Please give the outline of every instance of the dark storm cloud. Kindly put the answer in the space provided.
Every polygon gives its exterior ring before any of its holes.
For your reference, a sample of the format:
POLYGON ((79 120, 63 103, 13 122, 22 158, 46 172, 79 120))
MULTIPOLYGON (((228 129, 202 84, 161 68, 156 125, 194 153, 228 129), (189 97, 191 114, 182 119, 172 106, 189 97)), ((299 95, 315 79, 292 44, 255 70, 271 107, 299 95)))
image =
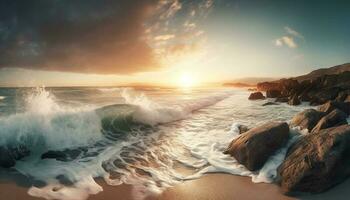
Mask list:
POLYGON ((157 0, 0 0, 0 68, 11 67, 60 71, 91 73, 130 73, 155 69, 159 67, 152 50, 142 38, 145 29, 143 24, 158 2, 157 0))

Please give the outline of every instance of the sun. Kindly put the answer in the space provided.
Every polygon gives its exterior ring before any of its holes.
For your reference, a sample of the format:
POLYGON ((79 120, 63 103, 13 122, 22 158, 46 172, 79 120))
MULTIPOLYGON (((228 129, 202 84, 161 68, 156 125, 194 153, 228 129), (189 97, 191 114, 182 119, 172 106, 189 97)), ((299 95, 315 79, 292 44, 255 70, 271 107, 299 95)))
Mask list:
POLYGON ((189 87, 193 87, 195 84, 195 80, 193 76, 189 73, 182 73, 179 78, 179 86, 187 88, 189 87))

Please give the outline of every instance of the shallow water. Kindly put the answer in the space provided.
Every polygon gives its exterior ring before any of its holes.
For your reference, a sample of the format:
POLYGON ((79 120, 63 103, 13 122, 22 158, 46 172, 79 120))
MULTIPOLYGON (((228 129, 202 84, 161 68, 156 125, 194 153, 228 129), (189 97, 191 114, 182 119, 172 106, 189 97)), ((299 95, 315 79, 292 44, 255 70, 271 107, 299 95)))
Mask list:
MULTIPOLYGON (((270 100, 247 101, 248 91, 225 88, 195 89, 191 90, 146 88, 141 90, 128 88, 38 88, 36 89, 0 89, 0 125, 0 145, 23 145, 30 149, 31 155, 17 162, 15 168, 23 174, 48 183, 44 188, 31 187, 29 191, 30 195, 53 199, 84 199, 90 194, 95 194, 102 191, 101 187, 95 183, 93 177, 103 177, 109 185, 118 185, 123 183, 135 185, 137 198, 141 199, 151 193, 160 193, 166 188, 183 181, 198 178, 207 173, 222 172, 252 177, 253 182, 272 182, 276 175, 276 169, 284 157, 287 148, 283 148, 270 158, 261 171, 255 172, 248 171, 231 157, 222 153, 234 137, 238 137, 238 125, 242 124, 253 127, 271 120, 289 121, 296 113, 308 107, 307 105, 291 106, 284 104, 269 106, 260 106, 270 100), (63 161, 52 159, 40 159, 41 155, 49 150, 66 150, 64 149, 77 150, 77 155, 72 156, 67 153, 68 157, 63 161), (183 175, 175 169, 180 164, 193 169, 193 175, 183 175)), ((291 141, 296 137, 291 134, 291 141)))

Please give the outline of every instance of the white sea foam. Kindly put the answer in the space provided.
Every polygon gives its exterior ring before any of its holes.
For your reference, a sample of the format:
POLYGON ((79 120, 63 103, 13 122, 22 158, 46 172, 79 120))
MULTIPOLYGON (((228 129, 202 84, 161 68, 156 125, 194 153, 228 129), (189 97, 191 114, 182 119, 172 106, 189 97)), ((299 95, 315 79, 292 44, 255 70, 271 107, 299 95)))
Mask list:
POLYGON ((0 96, 0 100, 3 100, 7 97, 4 96, 0 96))
MULTIPOLYGON (((272 156, 260 171, 252 172, 241 165, 232 157, 222 153, 227 147, 233 138, 239 137, 238 125, 242 122, 251 126, 276 118, 284 121, 291 118, 293 114, 300 111, 304 107, 292 107, 283 104, 275 106, 273 110, 261 106, 261 103, 246 101, 246 94, 237 92, 223 92, 203 98, 199 98, 177 104, 162 104, 152 101, 144 94, 128 89, 121 92, 126 104, 132 104, 139 107, 133 115, 135 121, 154 126, 149 129, 133 129, 126 139, 106 142, 96 146, 89 147, 88 153, 95 153, 94 156, 83 157, 67 162, 58 161, 51 159, 41 161, 40 156, 33 154, 29 157, 17 162, 15 168, 22 173, 40 180, 48 181, 48 186, 41 188, 31 187, 28 194, 48 199, 79 200, 86 198, 88 194, 99 193, 103 189, 94 181, 93 177, 103 177, 108 185, 130 184, 134 186, 133 193, 136 199, 141 199, 151 193, 159 193, 166 188, 186 180, 198 178, 209 172, 221 172, 252 177, 253 182, 270 182, 274 180, 277 168, 282 161, 286 152, 287 146, 281 149, 272 156), (175 170, 175 164, 178 162, 195 169, 192 175, 186 176, 175 170), (56 177, 63 175, 75 184, 66 186, 59 182, 56 177)), ((6 136, 0 139, 12 137, 13 141, 30 142, 35 145, 44 143, 51 149, 69 148, 93 144, 95 141, 101 142, 101 128, 100 119, 91 108, 70 108, 59 105, 52 94, 41 88, 27 96, 27 112, 0 119, 0 126, 6 136)))

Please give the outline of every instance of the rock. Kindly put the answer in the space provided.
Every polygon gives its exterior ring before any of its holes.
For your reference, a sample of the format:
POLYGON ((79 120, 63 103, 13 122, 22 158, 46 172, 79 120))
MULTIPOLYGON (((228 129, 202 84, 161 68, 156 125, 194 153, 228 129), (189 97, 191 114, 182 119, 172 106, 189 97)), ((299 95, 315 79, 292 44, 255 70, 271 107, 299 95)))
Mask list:
POLYGON ((340 102, 343 102, 349 97, 350 93, 350 89, 346 90, 339 92, 337 97, 336 100, 340 102))
POLYGON ((265 98, 261 92, 253 92, 255 93, 251 93, 248 99, 251 100, 265 99, 265 98))
POLYGON ((344 112, 348 115, 350 114, 350 102, 344 102, 332 101, 328 101, 328 102, 320 106, 319 107, 318 109, 322 112, 329 113, 336 109, 338 109, 344 112))
POLYGON ((336 126, 347 124, 347 119, 346 121, 347 116, 344 112, 338 109, 335 109, 330 113, 323 117, 321 119, 317 124, 312 130, 311 132, 316 133, 322 129, 324 129, 336 126))
POLYGON ((301 103, 297 96, 298 95, 294 95, 293 97, 289 99, 288 104, 291 105, 300 105, 301 103))
POLYGON ((281 91, 279 90, 267 90, 266 93, 266 97, 269 98, 276 98, 280 96, 281 96, 281 91))
POLYGON ((64 161, 68 158, 65 157, 67 157, 65 153, 62 151, 53 151, 51 150, 41 155, 41 159, 54 159, 62 161, 64 161))
POLYGON ((7 148, 1 147, 0 148, 0 166, 4 168, 9 168, 15 166, 16 162, 16 161, 12 156, 10 152, 7 148))
POLYGON ((307 109, 303 111, 294 116, 292 120, 291 121, 291 125, 294 126, 298 126, 302 129, 308 129, 308 131, 311 131, 315 126, 318 122, 325 114, 321 112, 314 109, 307 109))
POLYGON ((252 171, 258 170, 264 165, 267 160, 274 152, 280 148, 287 142, 289 135, 289 128, 287 123, 277 122, 270 122, 258 127, 251 129, 243 134, 239 137, 232 141, 228 148, 224 153, 229 154, 235 158, 238 162, 242 164, 248 169, 252 171))
POLYGON ((350 95, 348 95, 346 99, 345 98, 344 102, 350 102, 350 95))
POLYGON ((282 103, 287 102, 288 102, 289 98, 288 100, 288 97, 280 97, 276 98, 275 102, 284 102, 282 103))
POLYGON ((330 100, 334 100, 337 96, 339 91, 339 88, 335 87, 331 88, 325 89, 318 90, 320 91, 314 92, 311 96, 310 104, 311 103, 315 105, 318 105, 323 104, 330 100))
POLYGON ((257 91, 257 89, 255 88, 249 88, 246 90, 251 91, 257 91))
POLYGON ((276 105, 280 105, 278 103, 272 102, 268 102, 261 105, 263 106, 276 105))
POLYGON ((240 125, 238 126, 239 132, 239 134, 241 134, 246 132, 250 129, 246 126, 244 125, 240 125))
POLYGON ((19 145, 15 147, 8 147, 0 146, 0 166, 4 168, 9 168, 15 166, 16 162, 16 160, 19 160, 29 155, 30 153, 30 152, 26 147, 22 145, 19 145))
POLYGON ((41 155, 41 159, 55 159, 59 161, 68 161, 76 159, 77 157, 83 153, 86 153, 87 151, 87 149, 82 147, 75 149, 67 149, 60 151, 56 151, 50 150, 45 153, 41 155))
POLYGON ((305 101, 303 102, 307 101, 310 101, 311 99, 311 98, 307 92, 305 92, 301 93, 298 97, 299 101, 305 101))
POLYGON ((322 130, 316 134, 309 134, 296 141, 289 149, 285 159, 278 169, 279 181, 282 189, 285 193, 302 192, 307 192, 316 193, 324 191, 344 180, 348 176, 350 175, 350 126, 347 125, 340 126, 322 130))

